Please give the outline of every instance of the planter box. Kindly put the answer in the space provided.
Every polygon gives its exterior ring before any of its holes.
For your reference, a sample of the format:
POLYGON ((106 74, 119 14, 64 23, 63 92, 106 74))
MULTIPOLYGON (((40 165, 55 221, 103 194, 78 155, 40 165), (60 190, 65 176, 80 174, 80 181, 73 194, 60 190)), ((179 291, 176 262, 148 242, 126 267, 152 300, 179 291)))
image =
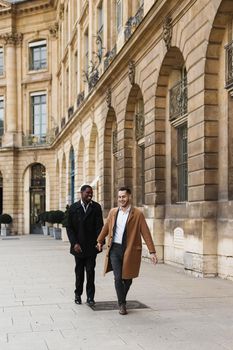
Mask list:
POLYGON ((54 227, 53 230, 54 238, 57 239, 61 239, 61 229, 59 228, 54 227))
POLYGON ((43 233, 45 236, 49 235, 49 230, 48 226, 42 226, 43 233))
POLYGON ((49 235, 52 237, 54 237, 54 230, 52 229, 55 229, 51 226, 52 227, 48 227, 49 231, 49 235))
POLYGON ((10 236, 11 234, 11 229, 8 227, 3 227, 3 224, 1 227, 1 236, 10 236))
POLYGON ((69 242, 69 239, 68 239, 66 227, 62 227, 61 229, 61 233, 62 241, 65 242, 69 242))

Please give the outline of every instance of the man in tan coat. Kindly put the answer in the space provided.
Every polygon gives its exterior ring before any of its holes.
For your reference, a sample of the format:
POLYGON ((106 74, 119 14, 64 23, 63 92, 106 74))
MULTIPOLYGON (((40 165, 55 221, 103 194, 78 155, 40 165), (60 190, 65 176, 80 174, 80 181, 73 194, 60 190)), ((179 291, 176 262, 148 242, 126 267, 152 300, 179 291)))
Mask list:
POLYGON ((119 313, 123 315, 127 314, 126 305, 126 297, 133 279, 138 276, 141 262, 142 242, 141 236, 142 236, 149 250, 151 259, 155 265, 158 261, 153 241, 143 213, 138 209, 131 206, 131 190, 125 187, 121 187, 118 192, 118 199, 119 207, 111 209, 105 224, 100 233, 97 239, 97 248, 101 251, 106 237, 107 235, 107 249, 104 270, 104 274, 112 270, 114 274, 115 287, 117 295, 119 307, 119 313))

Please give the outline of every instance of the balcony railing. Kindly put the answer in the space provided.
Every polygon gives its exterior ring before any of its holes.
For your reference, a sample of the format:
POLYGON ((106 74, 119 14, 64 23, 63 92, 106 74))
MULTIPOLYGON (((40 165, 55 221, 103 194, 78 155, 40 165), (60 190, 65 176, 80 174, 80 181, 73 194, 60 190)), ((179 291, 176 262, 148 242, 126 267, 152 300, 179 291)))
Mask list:
POLYGON ((30 134, 23 136, 22 145, 25 146, 44 146, 49 145, 54 141, 55 137, 55 130, 52 130, 45 135, 38 135, 30 134))
POLYGON ((232 42, 225 46, 226 54, 226 67, 225 71, 226 71, 225 83, 225 87, 228 88, 232 87, 233 85, 233 40, 232 42))
POLYGON ((112 50, 107 52, 104 59, 104 70, 106 70, 116 55, 116 45, 115 45, 112 50))
POLYGON ((143 18, 144 14, 144 5, 142 4, 139 8, 135 15, 135 16, 130 17, 126 23, 125 32, 124 30, 125 41, 127 41, 137 27, 139 25, 143 18))
POLYGON ((63 129, 66 123, 66 119, 64 116, 61 120, 61 129, 63 129))
POLYGON ((83 91, 79 93, 77 97, 77 108, 79 108, 83 102, 84 100, 84 91, 83 91))
POLYGON ((187 80, 185 77, 170 89, 170 101, 169 105, 170 109, 169 113, 170 121, 171 121, 180 117, 186 114, 187 114, 187 106, 188 108, 187 99, 187 80))
POLYGON ((68 119, 70 119, 73 115, 74 111, 74 107, 72 106, 71 105, 68 109, 68 119))

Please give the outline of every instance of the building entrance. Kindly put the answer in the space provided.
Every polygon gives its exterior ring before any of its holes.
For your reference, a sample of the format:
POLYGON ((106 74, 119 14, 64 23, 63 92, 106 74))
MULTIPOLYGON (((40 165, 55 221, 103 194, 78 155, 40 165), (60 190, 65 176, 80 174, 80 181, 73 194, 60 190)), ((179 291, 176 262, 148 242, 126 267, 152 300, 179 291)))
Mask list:
POLYGON ((39 214, 40 214, 45 211, 45 167, 40 164, 36 164, 32 166, 31 171, 31 176, 30 199, 30 233, 33 234, 43 234, 41 224, 38 219, 39 214))

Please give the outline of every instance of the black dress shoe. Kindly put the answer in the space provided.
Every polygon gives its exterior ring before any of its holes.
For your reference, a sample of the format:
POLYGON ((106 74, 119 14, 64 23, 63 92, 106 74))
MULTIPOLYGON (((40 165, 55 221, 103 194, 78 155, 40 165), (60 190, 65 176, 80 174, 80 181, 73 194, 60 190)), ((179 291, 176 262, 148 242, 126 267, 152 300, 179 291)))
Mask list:
POLYGON ((121 304, 119 307, 119 314, 122 315, 126 315, 128 313, 126 307, 126 305, 125 304, 121 304))
POLYGON ((95 303, 94 299, 88 298, 87 297, 87 302, 86 303, 90 306, 94 306, 95 304, 95 303))
POLYGON ((75 295, 75 300, 74 300, 76 304, 82 304, 81 296, 77 295, 75 295))

